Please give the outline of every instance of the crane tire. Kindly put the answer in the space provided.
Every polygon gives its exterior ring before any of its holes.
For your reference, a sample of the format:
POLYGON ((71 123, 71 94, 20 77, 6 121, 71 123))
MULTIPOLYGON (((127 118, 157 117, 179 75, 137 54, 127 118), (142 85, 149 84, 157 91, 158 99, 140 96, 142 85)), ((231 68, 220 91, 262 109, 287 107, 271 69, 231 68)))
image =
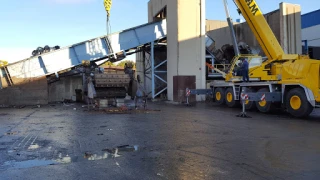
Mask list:
POLYGON ((222 105, 225 104, 225 90, 222 88, 216 88, 214 94, 214 98, 216 102, 218 105, 222 105))
MULTIPOLYGON (((275 107, 275 105, 270 101, 263 100, 265 101, 256 101, 255 103, 258 110, 263 113, 268 113, 274 111, 275 107)), ((258 92, 270 92, 268 88, 262 88, 257 91, 258 92)))
POLYGON ((286 108, 288 112, 289 113, 293 116, 295 117, 302 118, 308 117, 313 110, 314 109, 308 100, 305 93, 304 89, 300 88, 294 88, 289 91, 286 96, 286 108))
MULTIPOLYGON (((255 102, 253 101, 246 100, 245 107, 246 110, 256 110, 257 108, 255 102)), ((249 88, 248 89, 247 87, 246 92, 251 93, 251 92, 255 92, 253 89, 249 88)), ((242 108, 242 100, 240 97, 240 103, 242 108)))
POLYGON ((229 87, 225 92, 225 101, 227 106, 231 108, 237 107, 238 103, 239 102, 235 100, 233 88, 231 87, 229 87))

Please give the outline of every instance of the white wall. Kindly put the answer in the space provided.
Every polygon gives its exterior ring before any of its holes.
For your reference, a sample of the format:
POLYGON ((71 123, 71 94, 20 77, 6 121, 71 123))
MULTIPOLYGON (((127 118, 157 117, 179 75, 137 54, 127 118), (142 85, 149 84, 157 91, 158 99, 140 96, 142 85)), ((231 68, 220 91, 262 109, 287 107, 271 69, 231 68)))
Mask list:
MULTIPOLYGON (((320 47, 320 25, 316 25, 316 26, 309 27, 304 29, 302 29, 302 40, 308 40, 308 46, 315 46, 320 47), (318 40, 315 40, 316 39, 318 40)), ((303 43, 302 45, 304 45, 303 43)))

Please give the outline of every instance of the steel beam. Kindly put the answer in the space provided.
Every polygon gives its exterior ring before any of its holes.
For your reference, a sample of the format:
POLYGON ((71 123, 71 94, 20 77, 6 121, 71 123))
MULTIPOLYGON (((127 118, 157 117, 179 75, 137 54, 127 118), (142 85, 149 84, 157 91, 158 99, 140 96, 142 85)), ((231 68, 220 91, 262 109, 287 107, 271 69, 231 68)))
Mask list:
POLYGON ((154 42, 151 42, 151 70, 152 86, 152 99, 156 98, 155 97, 155 75, 154 60, 154 42))

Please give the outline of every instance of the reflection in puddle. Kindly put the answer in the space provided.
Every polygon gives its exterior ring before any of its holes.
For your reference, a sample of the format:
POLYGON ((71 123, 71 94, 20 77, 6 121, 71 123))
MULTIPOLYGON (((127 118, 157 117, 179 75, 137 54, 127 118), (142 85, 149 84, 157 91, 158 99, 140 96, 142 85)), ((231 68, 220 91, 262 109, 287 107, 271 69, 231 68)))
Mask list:
POLYGON ((84 158, 85 158, 92 161, 93 160, 98 160, 110 158, 116 158, 121 156, 121 152, 132 152, 137 151, 139 146, 137 145, 133 146, 126 145, 122 146, 118 146, 117 148, 109 149, 105 149, 101 150, 107 152, 102 154, 103 155, 91 154, 87 152, 86 151, 84 158))
POLYGON ((71 157, 67 155, 66 157, 61 157, 61 153, 60 153, 59 157, 60 158, 55 161, 62 164, 71 163, 71 157))
POLYGON ((33 144, 28 147, 29 151, 31 149, 38 149, 40 146, 37 144, 33 144))
POLYGON ((111 158, 112 156, 107 153, 102 154, 104 155, 100 155, 94 154, 86 155, 85 158, 91 161, 97 160, 108 159, 106 158, 111 158))
POLYGON ((56 164, 56 162, 52 160, 44 160, 34 159, 36 160, 20 161, 22 162, 11 161, 5 162, 3 166, 5 167, 12 168, 29 168, 33 167, 42 166, 52 165, 56 164))
MULTIPOLYGON (((75 157, 75 159, 73 159, 68 155, 64 157, 63 157, 61 153, 59 153, 58 158, 53 160, 39 159, 30 160, 22 161, 18 162, 14 160, 5 162, 4 164, 0 166, 0 170, 10 169, 14 168, 15 169, 24 168, 28 168, 42 166, 52 165, 63 164, 67 164, 73 162, 73 160, 77 159, 79 158, 75 157)), ((85 153, 84 158, 90 161, 102 160, 104 159, 121 157, 121 153, 124 152, 131 152, 138 151, 138 147, 140 147, 136 145, 134 146, 124 145, 126 146, 119 146, 115 148, 111 149, 104 149, 101 151, 105 151, 102 155, 94 154, 92 154, 88 152, 85 153)), ((29 149, 35 149, 39 148, 39 145, 35 144, 30 146, 29 149)))
POLYGON ((62 164, 71 163, 71 157, 67 156, 65 157, 59 157, 59 158, 55 160, 37 159, 22 161, 16 162, 18 161, 12 160, 14 161, 8 161, 3 164, 0 168, 0 170, 9 169, 19 169, 35 167, 42 166, 53 165, 62 164))
POLYGON ((126 145, 122 146, 118 146, 117 148, 109 149, 104 149, 101 151, 105 151, 112 154, 115 154, 119 152, 129 152, 138 151, 138 147, 140 146, 137 145, 133 146, 126 145))

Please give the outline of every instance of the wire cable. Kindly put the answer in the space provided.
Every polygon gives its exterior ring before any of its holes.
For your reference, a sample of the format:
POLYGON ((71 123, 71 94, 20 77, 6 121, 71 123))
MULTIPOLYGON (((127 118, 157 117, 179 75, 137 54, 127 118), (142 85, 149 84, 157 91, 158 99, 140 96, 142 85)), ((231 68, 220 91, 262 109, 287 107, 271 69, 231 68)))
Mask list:
POLYGON ((308 40, 307 39, 308 42, 318 40, 320 40, 320 38, 316 38, 308 40))

